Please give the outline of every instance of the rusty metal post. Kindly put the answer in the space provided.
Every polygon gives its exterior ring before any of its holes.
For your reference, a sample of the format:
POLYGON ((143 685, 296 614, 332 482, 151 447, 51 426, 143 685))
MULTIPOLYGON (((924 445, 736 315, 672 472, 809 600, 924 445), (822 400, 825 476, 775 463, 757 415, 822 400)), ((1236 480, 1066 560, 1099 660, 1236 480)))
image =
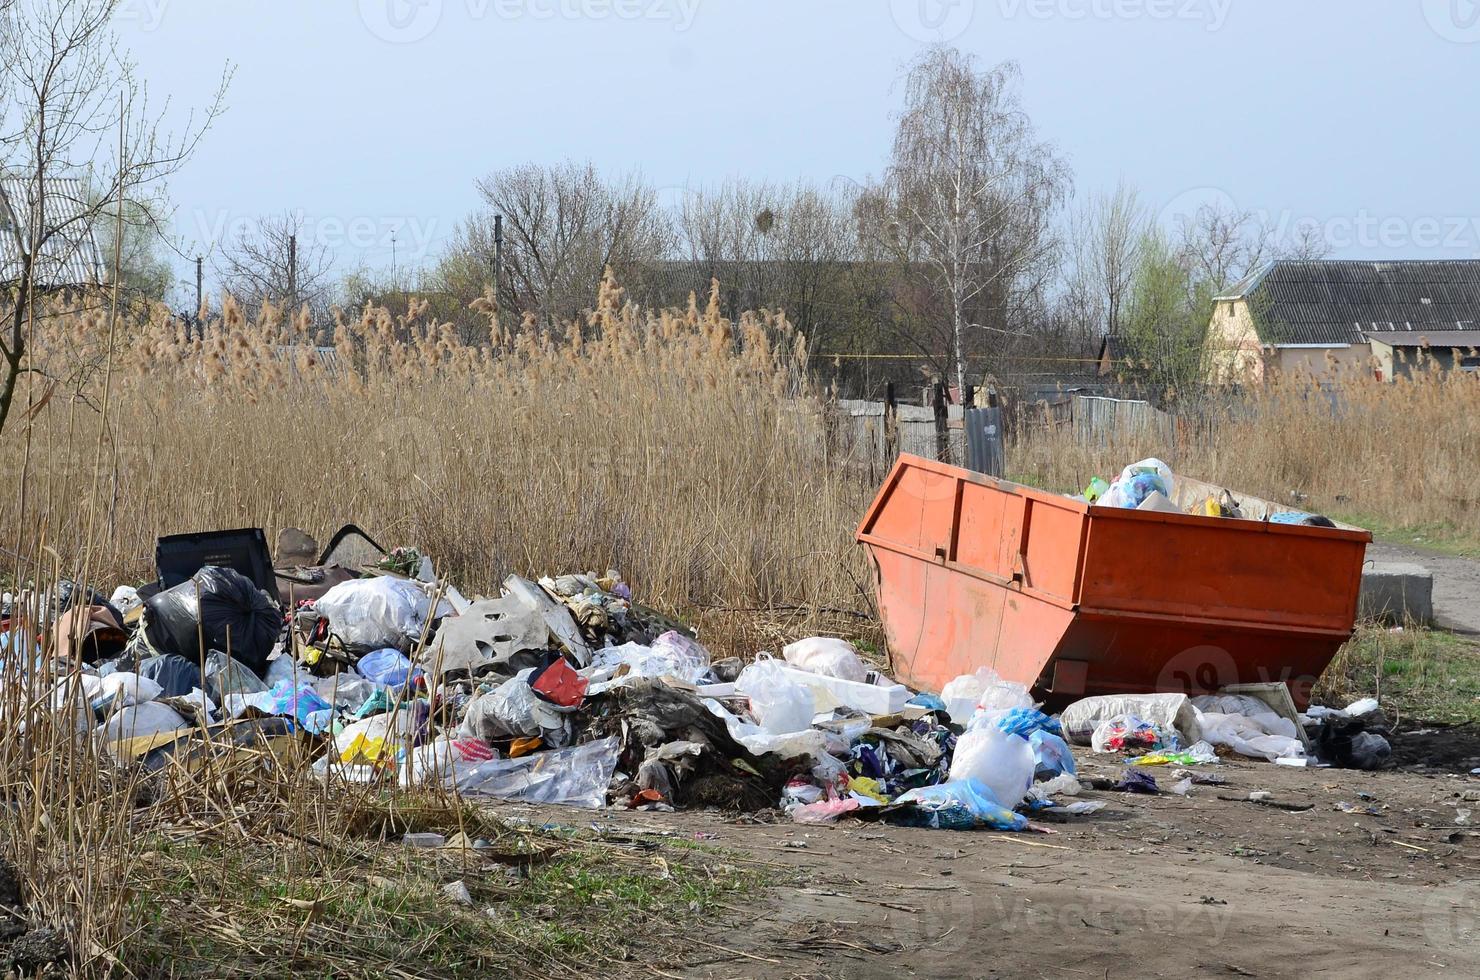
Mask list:
POLYGON ((898 456, 899 449, 898 440, 898 430, 897 409, 894 382, 886 382, 884 409, 884 448, 886 468, 892 467, 898 456))
POLYGON ((950 453, 948 423, 948 411, 946 403, 944 384, 938 379, 932 386, 932 405, 936 438, 936 460, 945 463, 950 463, 950 453))

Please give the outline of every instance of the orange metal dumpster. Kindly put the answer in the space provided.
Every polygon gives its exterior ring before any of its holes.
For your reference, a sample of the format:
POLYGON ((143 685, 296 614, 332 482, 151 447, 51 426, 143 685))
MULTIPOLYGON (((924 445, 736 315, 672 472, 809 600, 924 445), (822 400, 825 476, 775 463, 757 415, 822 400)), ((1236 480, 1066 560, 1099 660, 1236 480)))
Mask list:
POLYGON ((1025 683, 1053 706, 1093 694, 1165 692, 1210 693, 1234 683, 1286 682, 1298 707, 1307 705, 1311 687, 1353 630, 1368 532, 1099 507, 915 457, 900 457, 856 532, 876 564, 878 603, 896 678, 918 688, 937 691, 954 677, 989 665, 1005 679, 1025 683))

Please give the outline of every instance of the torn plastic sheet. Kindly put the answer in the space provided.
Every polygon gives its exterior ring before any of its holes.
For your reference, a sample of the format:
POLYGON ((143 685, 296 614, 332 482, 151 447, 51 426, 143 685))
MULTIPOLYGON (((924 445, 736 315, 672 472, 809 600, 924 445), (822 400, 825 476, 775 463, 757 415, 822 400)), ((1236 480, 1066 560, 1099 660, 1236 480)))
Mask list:
POLYGON ((494 797, 511 801, 554 804, 599 809, 605 806, 608 786, 615 772, 620 752, 620 741, 615 736, 568 749, 538 753, 516 759, 496 760, 468 766, 455 764, 442 777, 462 794, 494 797))

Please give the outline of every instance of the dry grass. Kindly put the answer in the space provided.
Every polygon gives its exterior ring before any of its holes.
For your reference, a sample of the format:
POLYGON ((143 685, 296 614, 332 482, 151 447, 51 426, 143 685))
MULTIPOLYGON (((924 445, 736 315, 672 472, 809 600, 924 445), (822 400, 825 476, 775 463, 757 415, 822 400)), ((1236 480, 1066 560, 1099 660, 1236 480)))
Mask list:
MULTIPOLYGON (((18 493, 0 495, 0 526, 20 535, 20 553, 90 554, 99 581, 141 580, 152 576, 154 538, 161 534, 218 527, 302 527, 319 536, 355 521, 388 544, 416 544, 466 590, 489 590, 507 573, 619 568, 646 602, 682 614, 714 606, 862 608, 863 563, 850 534, 872 489, 837 464, 803 373, 805 346, 781 318, 755 314, 730 323, 712 309, 649 313, 626 306, 615 283, 607 283, 595 315, 561 339, 491 328, 492 346, 469 347, 414 309, 400 316, 378 309, 338 326, 332 359, 311 354, 305 331, 273 322, 248 324, 230 304, 202 341, 186 341, 165 321, 142 322, 118 348, 91 550, 81 502, 88 500, 106 361, 104 317, 75 317, 46 338, 41 363, 64 381, 30 428, 14 425, 3 441, 9 459, 30 454, 24 515, 18 493)), ((46 578, 28 567, 21 578, 46 578)))
MULTIPOLYGON (((804 373, 805 344, 780 317, 756 314, 731 323, 710 307, 658 313, 634 309, 608 281, 593 315, 558 339, 490 324, 488 345, 465 346, 416 306, 401 314, 377 309, 338 324, 331 357, 314 351, 308 326, 273 316, 249 323, 229 301, 200 338, 186 338, 167 317, 136 313, 113 332, 103 311, 59 315, 41 322, 30 339, 34 364, 0 444, 11 478, 0 500, 0 563, 8 588, 79 578, 102 587, 151 578, 157 535, 227 526, 302 527, 321 537, 352 520, 391 544, 416 544, 468 593, 492 591, 504 574, 619 568, 644 602, 701 621, 712 648, 737 654, 866 610, 864 563, 850 534, 872 489, 844 464, 804 373)), ((10 655, 0 678, 0 802, 11 810, 0 831, 0 854, 18 869, 30 918, 62 928, 82 974, 213 972, 198 959, 213 948, 231 953, 215 970, 254 973, 291 961, 321 975, 371 970, 367 962, 451 972, 510 961, 556 966, 611 951, 599 934, 657 935, 629 920, 658 914, 640 901, 599 929, 576 921, 481 933, 499 952, 455 964, 428 960, 444 939, 465 942, 474 920, 440 917, 425 881, 391 888, 389 902, 340 896, 332 886, 382 840, 428 824, 458 830, 477 818, 455 799, 321 784, 304 780, 301 748, 222 749, 154 776, 114 762, 69 722, 77 705, 53 711, 53 678, 10 655), (395 913, 411 932, 393 930, 352 970, 353 944, 395 913), (301 924, 321 915, 342 932, 308 952, 301 924), (349 911, 333 920, 306 890, 320 885, 349 911), (184 874, 190 888, 161 889, 184 874)), ((571 866, 565 880, 627 890, 571 866)), ((693 898, 680 887, 671 896, 685 911, 693 898)), ((610 903, 587 902, 595 917, 610 903)))

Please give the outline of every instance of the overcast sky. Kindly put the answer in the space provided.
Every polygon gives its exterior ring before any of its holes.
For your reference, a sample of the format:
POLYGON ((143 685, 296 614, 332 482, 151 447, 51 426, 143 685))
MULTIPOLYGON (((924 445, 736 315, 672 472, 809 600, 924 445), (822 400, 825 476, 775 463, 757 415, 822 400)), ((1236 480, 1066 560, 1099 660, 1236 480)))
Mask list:
POLYGON ((602 171, 640 170, 672 200, 687 186, 735 175, 767 179, 860 180, 880 170, 888 150, 900 67, 930 41, 947 40, 991 63, 1014 58, 1023 66, 1025 103, 1043 137, 1055 142, 1072 165, 1081 197, 1125 178, 1169 218, 1213 197, 1264 214, 1278 227, 1318 220, 1335 258, 1462 258, 1480 255, 1476 170, 1480 120, 1480 6, 1472 0, 213 0, 127 0, 122 32, 156 98, 169 95, 177 105, 202 104, 227 59, 237 67, 227 113, 170 188, 178 230, 191 254, 260 214, 301 210, 310 231, 334 249, 339 269, 391 266, 393 232, 401 268, 427 263, 476 200, 475 179, 516 162, 591 158, 602 171))

